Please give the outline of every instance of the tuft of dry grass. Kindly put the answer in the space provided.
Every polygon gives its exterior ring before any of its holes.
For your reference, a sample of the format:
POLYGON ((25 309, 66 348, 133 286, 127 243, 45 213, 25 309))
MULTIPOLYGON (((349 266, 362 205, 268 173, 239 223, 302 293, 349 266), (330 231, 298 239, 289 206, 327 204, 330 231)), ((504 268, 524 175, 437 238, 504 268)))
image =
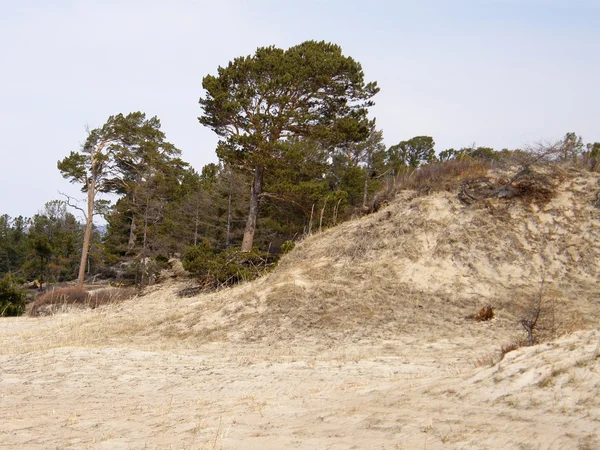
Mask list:
POLYGON ((513 341, 507 344, 503 344, 501 347, 500 352, 500 359, 503 359, 505 355, 522 347, 522 344, 518 341, 517 340, 513 340, 513 341))
POLYGON ((485 367, 492 367, 496 365, 500 359, 496 353, 489 354, 478 356, 473 359, 473 365, 480 368, 485 367))

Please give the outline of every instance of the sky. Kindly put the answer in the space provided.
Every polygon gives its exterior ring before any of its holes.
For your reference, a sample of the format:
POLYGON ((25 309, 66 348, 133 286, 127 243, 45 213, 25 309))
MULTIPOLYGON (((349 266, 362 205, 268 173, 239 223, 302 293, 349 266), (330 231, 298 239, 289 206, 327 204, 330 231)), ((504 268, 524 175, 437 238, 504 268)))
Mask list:
POLYGON ((0 214, 31 216, 40 211, 46 202, 61 198, 60 191, 83 199, 80 190, 61 177, 55 163, 80 147, 86 137, 86 128, 101 127, 111 115, 140 111, 159 118, 168 141, 183 151, 182 157, 198 171, 206 164, 215 161, 216 134, 197 123, 201 110, 197 100, 203 95, 202 78, 236 57, 252 54, 258 47, 274 45, 284 49, 307 40, 323 40, 341 45, 344 54, 362 63, 366 81, 377 81, 381 89, 371 110, 388 146, 421 134, 434 137, 437 151, 474 145, 501 148, 523 148, 541 141, 556 141, 569 131, 581 135, 585 143, 600 141, 600 0, 362 0, 245 1, 139 0, 32 0, 26 1, 0 0, 0 214))

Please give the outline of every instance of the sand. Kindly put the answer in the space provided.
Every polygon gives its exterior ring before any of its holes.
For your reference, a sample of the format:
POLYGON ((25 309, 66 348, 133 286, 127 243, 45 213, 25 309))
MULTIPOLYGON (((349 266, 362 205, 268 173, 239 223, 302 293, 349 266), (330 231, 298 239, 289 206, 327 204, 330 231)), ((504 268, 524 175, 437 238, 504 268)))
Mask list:
POLYGON ((543 206, 495 201, 465 208, 452 193, 439 193, 424 197, 408 192, 379 212, 306 238, 267 277, 235 288, 183 299, 178 295, 190 282, 170 281, 124 303, 46 317, 0 318, 0 448, 23 449, 353 449, 497 449, 600 449, 600 246, 600 210, 591 202, 600 184, 597 174, 566 176, 551 202, 543 206), (520 348, 501 357, 501 347, 524 338, 519 319, 538 296, 553 311, 542 318, 553 330, 543 336, 551 342, 520 348), (465 319, 486 305, 494 306, 495 318, 487 323, 465 319))
MULTIPOLYGON (((392 341, 364 340, 331 347, 311 340, 267 345, 244 343, 214 342, 187 349, 174 344, 173 348, 150 351, 151 342, 113 342, 114 346, 63 347, 0 355, 0 447, 25 449, 52 448, 100 448, 113 449, 174 448, 179 449, 386 448, 598 448, 600 424, 600 331, 582 331, 548 344, 519 349, 506 355, 503 361, 490 367, 488 358, 496 358, 497 348, 479 348, 477 342, 459 338, 426 343, 409 335, 392 341)), ((82 325, 76 312, 66 315, 40 319, 20 318, 0 322, 0 335, 4 344, 22 328, 32 332, 37 326, 58 331, 69 326, 69 315, 74 329, 82 325)))

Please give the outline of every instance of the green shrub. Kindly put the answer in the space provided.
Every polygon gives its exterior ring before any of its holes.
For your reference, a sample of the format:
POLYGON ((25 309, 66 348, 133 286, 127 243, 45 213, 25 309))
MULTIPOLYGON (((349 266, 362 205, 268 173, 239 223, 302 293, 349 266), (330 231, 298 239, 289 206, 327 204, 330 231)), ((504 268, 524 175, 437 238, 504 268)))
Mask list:
POLYGON ((169 258, 166 255, 160 254, 155 257, 155 260, 158 266, 162 269, 168 267, 169 258))
POLYGON ((215 270, 215 252, 208 241, 202 241, 202 242, 188 249, 185 253, 182 262, 184 269, 200 278, 209 274, 215 270))
POLYGON ((23 314, 25 310, 26 298, 25 294, 16 286, 11 276, 6 274, 0 281, 0 316, 17 316, 23 314))
POLYGON ((249 252, 241 252, 239 248, 230 248, 218 254, 217 260, 218 266, 218 272, 215 273, 215 277, 220 284, 228 285, 235 284, 242 281, 247 281, 258 278, 271 268, 276 264, 277 258, 267 253, 254 248, 249 252))
POLYGON ((191 248, 184 254, 183 263, 184 268, 200 280, 205 286, 215 288, 222 286, 230 286, 243 281, 248 281, 259 277, 275 265, 276 257, 267 253, 254 248, 249 252, 241 252, 239 248, 231 248, 218 253, 206 241, 191 248))
POLYGON ((295 246, 295 242, 293 241, 286 241, 281 245, 280 249, 281 255, 283 255, 289 253, 295 246))

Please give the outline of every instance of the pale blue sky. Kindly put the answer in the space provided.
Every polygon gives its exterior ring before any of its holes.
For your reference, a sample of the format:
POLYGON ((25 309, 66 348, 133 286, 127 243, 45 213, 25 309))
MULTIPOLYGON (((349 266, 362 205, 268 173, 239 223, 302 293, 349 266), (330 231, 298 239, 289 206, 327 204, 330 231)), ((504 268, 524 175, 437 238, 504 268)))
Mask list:
POLYGON ((600 0, 573 0, 289 1, 193 1, 189 0, 25 1, 0 1, 0 214, 32 216, 48 201, 59 197, 58 190, 81 195, 60 176, 55 163, 86 140, 85 126, 100 127, 110 115, 139 110, 160 117, 167 139, 183 150, 183 157, 197 169, 215 160, 216 136, 197 122, 202 77, 239 55, 251 54, 259 46, 274 45, 285 48, 309 39, 330 41, 339 44, 345 53, 362 63, 367 80, 377 80, 381 89, 372 112, 389 146, 417 135, 434 136, 437 151, 471 145, 517 148, 542 140, 556 140, 571 130, 583 136, 585 142, 600 140, 600 0))

